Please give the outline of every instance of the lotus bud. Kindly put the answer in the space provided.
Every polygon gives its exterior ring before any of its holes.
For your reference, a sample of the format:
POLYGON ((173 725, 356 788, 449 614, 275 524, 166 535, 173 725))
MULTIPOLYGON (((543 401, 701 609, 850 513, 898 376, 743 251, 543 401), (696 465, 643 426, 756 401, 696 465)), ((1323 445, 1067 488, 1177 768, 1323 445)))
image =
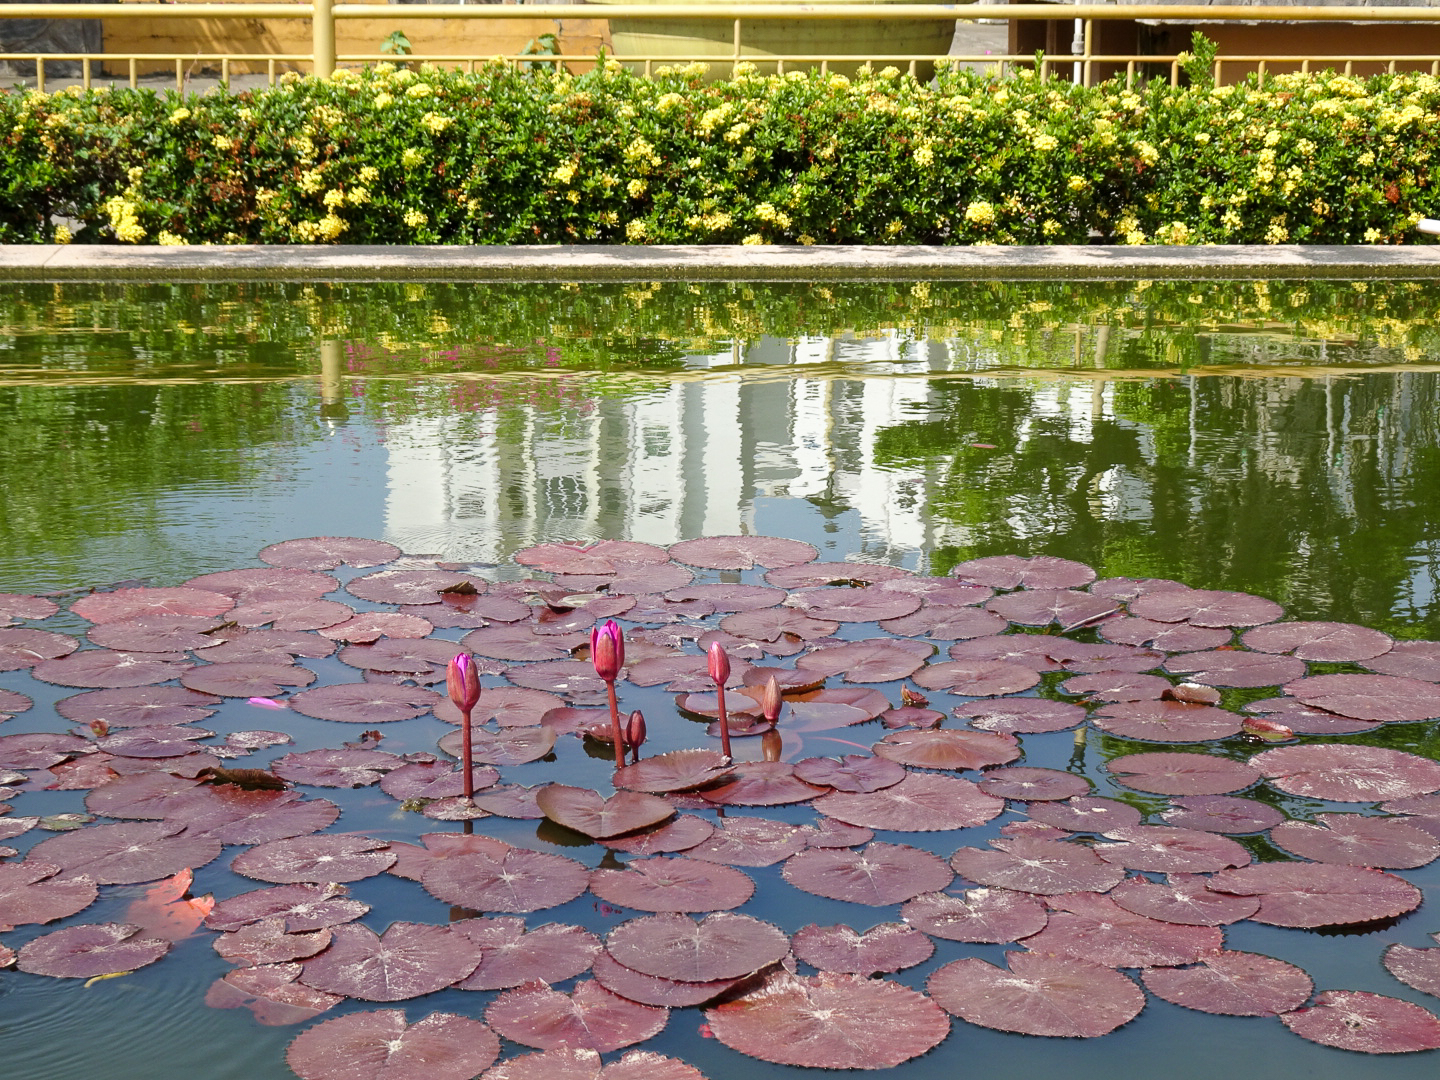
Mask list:
POLYGON ((452 703, 463 713, 468 714, 478 702, 481 690, 477 670, 472 656, 467 653, 460 653, 450 660, 447 670, 447 690, 452 703))
POLYGON ((775 724, 778 720, 782 706, 782 695, 775 676, 771 675, 765 684, 760 702, 763 716, 768 721, 775 724))
POLYGON ((640 710, 635 710, 629 715, 626 731, 626 742, 632 750, 637 750, 646 738, 646 726, 643 714, 640 710))
POLYGON ((607 683, 615 682, 624 664, 624 642, 622 630, 614 620, 607 620, 602 626, 592 629, 591 640, 591 661, 598 676, 607 683))
POLYGON ((717 685, 723 687, 730 677, 731 671, 729 659, 723 647, 719 641, 713 641, 709 647, 708 656, 708 671, 711 678, 717 685))

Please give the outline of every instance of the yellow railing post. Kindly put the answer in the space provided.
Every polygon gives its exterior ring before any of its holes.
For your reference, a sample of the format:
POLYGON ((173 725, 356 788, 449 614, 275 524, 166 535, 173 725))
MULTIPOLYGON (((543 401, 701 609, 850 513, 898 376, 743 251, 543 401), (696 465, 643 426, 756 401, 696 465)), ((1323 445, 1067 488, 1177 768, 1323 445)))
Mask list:
POLYGON ((333 0, 312 0, 312 24, 313 74, 318 78, 328 79, 333 76, 336 62, 335 25, 333 10, 333 0))
POLYGON ((734 19, 733 28, 733 56, 732 69, 731 73, 733 78, 741 56, 742 40, 742 34, 741 19, 738 17, 734 19))
POLYGON ((1083 85, 1087 87, 1091 86, 1092 78, 1092 65, 1094 20, 1087 18, 1084 22, 1083 85))

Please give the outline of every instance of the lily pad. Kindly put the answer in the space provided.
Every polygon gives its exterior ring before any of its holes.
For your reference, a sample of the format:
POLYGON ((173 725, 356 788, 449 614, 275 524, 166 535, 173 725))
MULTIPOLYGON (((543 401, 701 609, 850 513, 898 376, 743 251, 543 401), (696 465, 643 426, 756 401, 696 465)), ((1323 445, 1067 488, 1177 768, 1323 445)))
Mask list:
POLYGON ((55 881, 62 868, 55 864, 28 858, 22 863, 0 863, 0 924, 11 926, 34 923, 47 923, 79 913, 95 901, 98 891, 96 883, 88 877, 68 877, 55 881))
POLYGON ((481 1080, 705 1080, 704 1076, 692 1066, 677 1059, 646 1051, 630 1051, 618 1060, 609 1064, 602 1064, 599 1054, 593 1050, 561 1048, 509 1059, 484 1074, 481 1080))
POLYGON ((612 992, 629 1000, 648 1005, 672 1008, 700 1005, 713 1000, 747 981, 748 976, 702 982, 687 982, 656 977, 635 971, 620 964, 608 953, 602 951, 595 957, 592 968, 595 981, 612 992))
POLYGON ((1440 1019, 1420 1006, 1398 999, 1361 991, 1325 991, 1317 995, 1314 1005, 1283 1014, 1280 1019, 1292 1032, 1313 1042, 1364 1053, 1396 1053, 1415 1052, 1440 1048, 1440 1019))
POLYGON ((1271 957, 1245 952, 1218 951, 1201 958, 1196 966, 1184 968, 1152 968, 1141 973, 1144 984, 1155 995, 1174 1004, 1208 1013, 1243 1016, 1271 1016, 1291 1012, 1308 1001, 1313 988, 1312 980, 1302 969, 1271 957))
POLYGON ((1408 752, 1372 746, 1316 744, 1284 747, 1261 752, 1250 759, 1250 765, 1267 778, 1270 785, 1291 794, 1334 801, 1371 802, 1402 798, 1440 791, 1440 763, 1408 752))
POLYGON ((340 1016, 305 1030, 288 1046, 285 1061, 301 1080, 469 1080, 494 1062, 500 1052, 499 1039, 480 1021, 436 1011, 411 1024, 402 1010, 381 1010, 340 1016))
POLYGON ((744 915, 722 912, 708 915, 698 922, 682 913, 662 913, 630 920, 612 929, 606 940, 606 951, 623 966, 654 976, 688 982, 703 982, 743 976, 759 970, 783 958, 789 951, 788 938, 772 924, 744 915))
POLYGON ((947 691, 957 695, 971 697, 991 697, 1018 693, 1034 686, 1040 681, 1039 673, 1031 668, 1000 661, 953 660, 927 666, 913 678, 916 684, 927 689, 947 691))
POLYGON ((1394 642, 1392 648, 1386 652, 1362 662, 1363 666, 1374 672, 1387 675, 1405 677, 1432 682, 1440 682, 1440 642, 1408 640, 1394 642))
POLYGON ((1001 589, 1027 588, 1032 589, 1057 589, 1081 587, 1094 580, 1095 572, 1084 564, 1050 556, 1027 557, 1012 555, 1003 555, 978 558, 957 564, 950 572, 952 576, 969 583, 1001 589))
POLYGON ((1171 966, 1194 963, 1223 945, 1223 934, 1218 928, 1164 922, 1128 911, 1110 898, 1087 891, 1053 897, 1046 902, 1052 910, 1046 928, 1021 943, 1036 953, 1068 956, 1113 968, 1132 967, 1171 966))
POLYGON ((1218 649, 1209 651, 1183 654, 1170 657, 1165 664, 1166 671, 1188 674, 1192 680, 1211 686, 1247 688, 1277 686, 1299 678, 1305 674, 1306 668, 1304 661, 1293 657, 1272 655, 1268 653, 1218 649))
POLYGON ((50 660, 39 661, 31 669, 32 677, 42 682, 75 687, 122 688, 149 686, 178 678, 193 666, 181 653, 152 653, 126 652, 104 649, 88 649, 50 660))
POLYGON ((1021 755, 1015 736, 999 733, 945 729, 929 731, 898 731, 887 735, 872 746, 876 755, 911 767, 940 770, 976 770, 1013 761, 1021 755))
POLYGON ((171 949, 171 943, 160 938, 144 936, 140 927, 128 924, 102 923, 72 926, 35 938, 19 950, 17 968, 28 973, 64 978, 87 978, 132 971, 157 961, 171 949))
POLYGON ((261 697, 272 698, 283 694, 286 688, 309 686, 317 678, 314 671, 291 664, 244 663, 220 663, 193 667, 181 675, 182 684, 190 689, 220 697, 261 697))
POLYGON ((1272 843, 1290 853, 1316 862, 1387 869, 1411 869, 1428 864, 1440 855, 1440 840, 1423 829, 1399 819, 1349 814, 1322 813, 1316 815, 1313 822, 1287 821, 1272 828, 1269 835, 1272 843))
POLYGON ((593 838, 611 837, 656 825, 674 815, 674 807, 657 797, 632 791, 621 791, 606 799, 593 790, 552 783, 537 793, 537 804, 550 820, 593 838))
POLYGON ((1356 624, 1316 621, 1301 621, 1266 625, 1254 628, 1242 635, 1241 641, 1247 648, 1261 652, 1290 654, 1302 660, 1326 662, 1353 662, 1373 659, 1389 651, 1394 643, 1389 635, 1356 624))
POLYGON ((42 661, 52 660, 69 655, 78 648, 79 642, 68 635, 35 629, 22 628, 18 629, 0 629, 0 671, 14 671, 32 667, 42 661))
POLYGON ((1440 948, 1415 948, 1397 942, 1388 947, 1382 955, 1382 963, 1389 972, 1402 982, 1430 995, 1440 997, 1440 948))
POLYGON ((474 972, 454 985, 460 989, 481 991, 507 989, 538 979, 551 985, 587 972, 603 947, 599 939, 581 927, 551 923, 526 931, 524 918, 516 917, 463 919, 450 925, 450 933, 462 936, 481 949, 482 959, 474 972))
POLYGON ((827 786, 843 792, 870 792, 893 786, 905 779, 908 774, 904 766, 884 756, 852 754, 838 759, 823 757, 806 758, 795 763, 794 770, 797 777, 810 784, 827 786))
POLYGON ((1131 615, 1156 621, 1174 623, 1184 621, 1196 626, 1207 627, 1247 627, 1273 622, 1283 617, 1284 609, 1272 601, 1246 593, 1182 588, 1168 588, 1160 591, 1148 592, 1129 603, 1131 615))
POLYGON ((769 1062, 817 1068, 884 1069, 922 1055, 943 1041, 949 1032, 949 1020, 934 1002, 908 987, 886 980, 829 972, 806 978, 780 971, 769 977, 757 988, 706 1011, 706 1021, 717 1039, 737 1052, 769 1062))
POLYGON ((770 866, 806 849, 811 828, 761 818, 733 817, 721 819, 705 840, 685 850, 686 858, 735 866, 770 866))
POLYGON ((469 976, 480 962, 482 950, 467 937, 445 927, 397 921, 381 935, 356 922, 331 929, 331 944, 323 953, 306 961, 300 982, 323 991, 367 1001, 390 1002, 405 1000, 441 989, 469 976))
POLYGON ((949 963, 932 974, 926 984, 931 996, 946 1010, 971 1023, 1003 1031, 1054 1037, 1091 1038, 1102 1036, 1129 1022, 1144 1009, 1145 994, 1131 979, 1107 967, 1077 959, 1011 951, 1005 955, 1009 971, 977 958, 966 958, 949 963))
POLYGON ((614 777, 614 786, 653 793, 690 790, 712 782, 725 775, 728 767, 722 754, 714 750, 701 748, 671 751, 616 770, 614 777))
POLYGON ((115 622, 145 616, 174 615, 210 617, 221 615, 235 606, 235 600, 229 595, 194 587, 168 587, 164 588, 125 588, 107 592, 96 592, 77 600, 71 607, 72 613, 97 624, 115 622))
POLYGON ((591 872, 579 862, 561 856, 514 847, 497 858, 476 852, 438 861, 425 871, 422 882, 425 889, 440 900, 479 911, 530 912, 560 905, 574 899, 586 890, 591 872))
POLYGON ((936 774, 911 774, 899 783, 880 790, 865 793, 833 792, 816 801, 815 809, 823 815, 857 826, 898 831, 943 831, 982 824, 1003 813, 1005 801, 986 794, 970 781, 936 774))
POLYGON ((1027 697, 985 702, 970 702, 955 708, 952 715, 968 721, 971 727, 987 731, 1016 734, 1040 733, 1074 728, 1086 720, 1086 710, 1079 705, 1040 698, 1027 697))
POLYGON ((217 840, 189 834, 182 825, 163 822, 138 821, 111 825, 99 825, 60 834, 35 845, 27 856, 27 860, 58 865, 67 879, 84 876, 100 884, 130 884, 159 880, 185 869, 204 866, 219 856, 222 845, 217 840))
POLYGON ((1160 815, 1167 824, 1183 828, 1226 834, 1259 833, 1285 821, 1285 815, 1270 805, 1255 800, 1232 796, 1181 796, 1172 800, 1172 808, 1160 815))
POLYGON ((722 570, 749 570, 757 565, 773 568, 786 567, 810 562, 818 557, 818 551, 811 545, 795 540, 761 536, 712 536, 679 542, 671 546, 668 553, 672 559, 692 566, 722 570))
POLYGON ((923 893, 942 891, 953 879, 953 875, 940 856, 910 846, 873 842, 860 851, 845 849, 813 849, 796 854, 786 861, 783 871, 786 880, 801 890, 832 899, 877 906, 903 902, 923 893))
POLYGON ((1166 795, 1201 795, 1228 794, 1250 786, 1260 778, 1260 772, 1247 763, 1203 753, 1157 752, 1133 754, 1112 759, 1104 766, 1120 783, 1137 790, 1166 795))
POLYGON ((1284 687, 1285 692, 1307 705, 1351 718, 1387 722, 1413 722, 1440 717, 1440 686, 1422 680, 1388 675, 1358 675, 1338 674, 1315 676, 1290 683, 1284 687))
POLYGON ((1129 878, 1113 888, 1109 895, 1124 910, 1165 922, 1199 926, 1220 926, 1250 918, 1259 908, 1260 900, 1253 896, 1229 895, 1208 890, 1206 875, 1180 873, 1169 875, 1165 885, 1142 878, 1129 878))
POLYGON ((506 992, 489 1005, 485 1014, 487 1022, 504 1037, 520 1044, 540 1049, 590 1049, 604 1054, 648 1039, 662 1031, 668 1019, 668 1010, 636 1003, 612 993, 591 979, 579 981, 570 994, 562 993, 537 980, 506 992))
POLYGON ((602 899, 617 906, 664 913, 710 912, 739 907, 750 899, 755 889, 754 881, 745 873, 728 866, 681 857, 640 859, 621 870, 602 868, 594 871, 589 878, 589 890, 602 899))
POLYGON ((1261 898, 1260 910, 1251 918, 1269 925, 1309 928, 1367 922, 1402 915, 1421 904, 1421 891, 1400 877, 1378 870, 1314 863, 1282 862, 1258 864, 1220 872, 1211 879, 1208 887, 1219 892, 1261 898))
POLYGON ((1135 825, 1107 830, 1104 836, 1119 843, 1096 845, 1093 850, 1106 861, 1129 869, 1160 873, 1203 873, 1248 864, 1252 856, 1237 842, 1215 833, 1168 826, 1135 825))
POLYGON ((324 885, 299 884, 283 885, 251 891, 217 903, 206 918, 205 925, 214 930, 229 931, 270 918, 281 918, 288 933, 300 933, 350 922, 361 917, 370 910, 369 905, 348 897, 345 886, 329 883, 324 885))
POLYGON ((325 536, 290 540, 268 546, 259 552, 258 559, 272 566, 306 570, 330 570, 344 564, 359 568, 384 564, 398 558, 403 552, 394 545, 381 541, 358 538, 325 536))
POLYGON ((276 840, 253 847, 237 855, 231 864, 231 870, 248 877, 281 884, 343 882, 357 881, 383 872, 395 862, 396 856, 387 850, 385 841, 354 835, 319 835, 276 840))
POLYGON ((881 923, 862 933, 844 924, 824 927, 813 924, 800 928, 791 939, 796 958, 822 971, 845 973, 866 976, 899 971, 924 962, 934 953, 934 945, 926 935, 903 923, 881 923))
POLYGON ((1048 913, 1043 903, 1031 894, 1007 889, 981 887, 966 890, 956 895, 938 892, 919 895, 903 905, 900 913, 905 922, 933 937, 971 943, 1009 943, 1038 933, 1048 922, 1048 913))
POLYGON ((414 718, 432 710, 441 699, 437 693, 416 687, 348 683, 322 686, 296 694, 288 700, 290 707, 304 715, 326 720, 365 724, 394 722, 414 718))
POLYGON ((1120 605, 1115 601, 1087 592, 1065 589, 1041 589, 1031 588, 998 596, 987 602, 986 609, 1020 625, 1040 627, 1055 623, 1064 630, 1089 623, 1120 610, 1120 605))

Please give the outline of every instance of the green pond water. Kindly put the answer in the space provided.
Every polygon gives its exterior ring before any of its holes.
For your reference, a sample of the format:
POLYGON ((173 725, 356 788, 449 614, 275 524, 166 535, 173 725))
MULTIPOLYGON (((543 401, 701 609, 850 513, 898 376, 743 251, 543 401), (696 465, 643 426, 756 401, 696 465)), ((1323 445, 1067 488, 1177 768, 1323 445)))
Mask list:
MULTIPOLYGON (((809 540, 827 560, 879 561, 934 575, 977 555, 1051 554, 1088 563, 1102 576, 1154 576, 1274 598, 1292 618, 1359 622, 1407 639, 1440 637, 1440 286, 1371 282, 622 285, 19 285, 0 289, 0 591, 60 593, 123 582, 170 585, 209 571, 256 565, 260 547, 287 538, 332 534, 387 539, 411 554, 476 565, 488 577, 525 577, 509 557, 536 542, 625 538, 662 545, 709 534, 757 533, 809 540)), ((91 985, 0 970, 0 1073, 46 1080, 267 1080, 289 1076, 283 1050, 298 1028, 258 1026, 247 1011, 206 1008, 205 989, 228 969, 204 932, 149 969, 91 985)), ((1437 1053, 1369 1057, 1303 1042, 1272 1019, 1208 1016, 1152 998, 1139 1019, 1101 1040, 1059 1040, 1010 1035, 961 1023, 937 1050, 892 1071, 907 1080, 969 1075, 1210 1078, 1219 1069, 1260 1077, 1433 1077, 1437 1053)), ((1305 967, 1319 989, 1369 990, 1440 1009, 1439 1002, 1396 981, 1378 963, 1391 941, 1426 947, 1440 926, 1432 900, 1391 925, 1357 934, 1312 933, 1245 922, 1227 928, 1227 948, 1265 953, 1305 967)), ((1168 747, 1069 732, 1024 737, 1025 763, 1084 772, 1103 793, 1154 810, 1165 801, 1116 788, 1098 765, 1120 753, 1168 747)), ((793 891, 774 867, 748 870, 761 886, 744 910, 793 931, 810 922, 866 927, 896 914, 793 891)), ((680 1009, 647 1048, 682 1057, 714 1080, 807 1074, 745 1058, 702 1035, 700 1010, 680 1009)), ((418 821, 374 788, 318 792, 342 805, 341 828, 395 840, 459 825, 418 821)), ((446 908, 415 885, 382 875, 352 889, 388 921, 445 922, 446 908)), ((557 760, 505 769, 507 781, 607 784, 605 766, 568 739, 557 760)), ((476 825, 514 842, 597 864, 604 851, 525 821, 489 819, 476 825)), ((35 697, 37 707, 4 723, 1 734, 68 728, 49 706, 72 691, 3 672, 0 685, 35 697)), ((626 697, 647 712, 656 750, 699 744, 701 728, 659 724, 670 698, 658 687, 626 697)), ((1440 757, 1434 721, 1343 738, 1440 757)), ((400 1005, 413 1020, 437 1008, 477 1016, 495 995, 448 990, 400 1005)), ((964 836, 881 832, 879 839, 949 852, 996 835, 1010 813, 964 836)), ((1005 948, 941 942, 931 961, 893 977, 912 986, 961 955, 999 961, 1005 948)), ((247 765, 354 736, 292 714, 296 745, 259 752, 247 765)), ((617 922, 588 895, 529 920, 581 923, 600 933, 617 922)), ((195 890, 225 898, 258 886, 228 871, 229 853, 197 873, 195 890)), ((219 732, 276 726, 273 716, 232 700, 204 725, 219 732)), ((26 791, 16 813, 80 811, 83 791, 26 791)), ((73 922, 118 920, 140 887, 111 887, 73 922)), ((448 725, 420 720, 384 743, 389 752, 430 749, 448 725)), ((1358 807, 1265 794, 1294 817, 1358 807)), ((1400 875, 1437 896, 1440 862, 1400 875)), ((355 679, 334 658, 308 662, 326 682, 355 679)), ((15 948, 51 927, 22 927, 0 939, 15 948)), ((759 816, 803 821, 813 810, 766 807, 759 816)), ((44 627, 82 633, 84 621, 64 615, 44 627)), ((1245 757, 1257 748, 1234 739, 1219 751, 1245 757)), ((13 840, 22 851, 49 833, 13 840)))

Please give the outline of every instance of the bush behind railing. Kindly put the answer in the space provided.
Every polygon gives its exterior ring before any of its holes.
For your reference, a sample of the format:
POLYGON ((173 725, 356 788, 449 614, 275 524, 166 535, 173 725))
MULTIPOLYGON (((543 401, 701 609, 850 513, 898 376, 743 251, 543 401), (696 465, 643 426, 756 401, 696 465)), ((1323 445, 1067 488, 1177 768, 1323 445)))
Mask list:
POLYGON ((612 61, 583 76, 494 64, 472 74, 382 65, 324 80, 286 76, 275 89, 201 95, 121 89, 0 92, 0 242, 213 243, 524 244, 585 243, 777 243, 1014 244, 1083 243, 1095 232, 1118 243, 1392 243, 1413 241, 1418 219, 1440 209, 1430 201, 1440 120, 1440 81, 1428 75, 1281 75, 1234 86, 1105 83, 1089 89, 1024 70, 1010 77, 946 69, 928 86, 888 68, 851 79, 816 72, 761 76, 742 65, 736 79, 706 84, 699 64, 641 79, 612 61))

